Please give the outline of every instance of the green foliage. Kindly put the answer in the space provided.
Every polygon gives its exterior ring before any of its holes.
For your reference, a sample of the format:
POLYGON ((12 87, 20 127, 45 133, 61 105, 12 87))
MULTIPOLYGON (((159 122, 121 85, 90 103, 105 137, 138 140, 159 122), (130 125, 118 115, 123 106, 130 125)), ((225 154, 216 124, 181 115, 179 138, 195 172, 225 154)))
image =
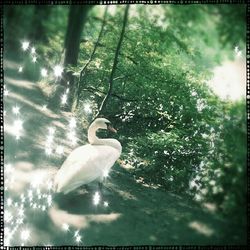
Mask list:
MULTIPOLYGON (((241 208, 242 214, 245 207, 246 173, 246 147, 245 106, 244 102, 234 103, 224 103, 213 94, 206 84, 214 67, 224 60, 232 57, 234 46, 245 46, 245 5, 229 5, 161 5, 151 6, 131 5, 129 16, 115 77, 113 92, 108 102, 104 115, 115 123, 119 130, 119 139, 123 146, 122 163, 130 166, 134 175, 149 184, 157 185, 167 190, 189 194, 197 199, 216 203, 221 210, 228 214, 235 214, 241 208)), ((123 14, 125 6, 110 6, 103 34, 92 61, 89 63, 78 89, 78 106, 75 112, 83 124, 92 120, 108 90, 108 81, 113 63, 115 50, 121 31, 123 14), (93 110, 90 114, 86 105, 93 110)), ((67 22, 68 6, 52 6, 48 20, 42 20, 46 30, 47 42, 37 41, 36 47, 45 60, 45 64, 51 67, 62 61, 62 52, 67 22)), ((89 59, 94 47, 101 28, 103 14, 105 6, 96 6, 90 10, 81 41, 78 65, 71 68, 78 82, 80 72, 89 59)), ((32 28, 26 17, 34 12, 33 6, 25 7, 6 8, 5 25, 10 27, 5 34, 9 41, 16 33, 16 40, 24 38, 32 28), (8 8, 15 12, 15 19, 11 18, 8 8), (16 28, 15 21, 20 22, 22 30, 16 28)))
MULTIPOLYGON (((231 47, 235 46, 235 40, 226 39, 228 46, 221 42, 223 38, 223 32, 227 33, 227 29, 221 21, 222 9, 215 11, 213 6, 156 6, 154 11, 148 6, 137 6, 132 8, 119 60, 116 77, 122 77, 115 81, 114 94, 111 98, 104 114, 114 121, 119 130, 119 138, 123 146, 123 154, 122 158, 125 166, 130 166, 136 178, 146 183, 159 186, 165 189, 181 193, 187 193, 198 199, 215 203, 227 214, 233 214, 240 206, 244 208, 244 174, 245 146, 242 142, 244 130, 238 131, 244 111, 240 105, 236 106, 224 104, 208 89, 205 83, 211 75, 211 69, 225 58, 230 57, 231 47), (230 171, 227 170, 229 165, 238 165, 230 171), (214 185, 215 173, 220 172, 221 176, 217 177, 214 185), (232 143, 236 145, 231 151, 232 143)), ((97 50, 93 61, 89 65, 82 83, 80 95, 81 104, 77 109, 84 116, 83 108, 86 103, 98 104, 93 109, 94 114, 108 89, 107 80, 111 69, 114 56, 114 51, 120 34, 121 24, 123 7, 116 7, 116 12, 109 15, 105 27, 105 31, 97 50), (92 91, 86 91, 87 87, 91 87, 92 91)), ((89 22, 84 32, 87 41, 81 46, 80 65, 84 65, 89 58, 100 29, 101 22, 94 21, 90 14, 89 22)), ((239 38, 244 39, 244 33, 240 32, 239 38)), ((229 5, 226 8, 233 12, 229 5)), ((79 66, 75 71, 81 71, 79 66)))
POLYGON ((220 125, 218 124, 211 136, 212 150, 204 159, 203 166, 201 173, 201 177, 199 181, 200 185, 201 194, 200 198, 207 199, 211 201, 215 201, 223 212, 240 218, 239 214, 245 214, 246 194, 246 155, 247 157, 246 146, 246 118, 245 113, 246 107, 244 101, 232 104, 224 104, 220 119, 219 117, 220 125))
POLYGON ((215 13, 218 17, 217 25, 219 34, 220 34, 220 41, 221 41, 223 45, 230 44, 228 45, 232 47, 238 44, 238 45, 245 46, 246 42, 246 5, 244 4, 235 4, 233 7, 229 5, 223 4, 221 5, 216 5, 211 8, 215 13), (234 24, 232 26, 232 20, 234 24))

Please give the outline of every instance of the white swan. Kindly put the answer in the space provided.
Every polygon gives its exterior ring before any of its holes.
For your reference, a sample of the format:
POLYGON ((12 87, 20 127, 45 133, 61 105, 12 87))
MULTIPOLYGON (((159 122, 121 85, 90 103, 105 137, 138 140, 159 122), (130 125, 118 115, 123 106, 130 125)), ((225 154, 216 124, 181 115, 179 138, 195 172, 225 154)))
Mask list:
POLYGON ((84 184, 87 184, 95 180, 102 182, 104 177, 107 176, 108 172, 115 162, 120 156, 122 149, 121 145, 119 141, 115 139, 101 139, 96 136, 96 131, 99 129, 107 129, 111 131, 116 132, 116 131, 111 125, 110 121, 104 118, 97 118, 90 126, 88 130, 88 140, 90 144, 85 145, 79 147, 72 151, 61 167, 56 174, 54 180, 54 187, 56 192, 62 192, 66 194, 84 184))

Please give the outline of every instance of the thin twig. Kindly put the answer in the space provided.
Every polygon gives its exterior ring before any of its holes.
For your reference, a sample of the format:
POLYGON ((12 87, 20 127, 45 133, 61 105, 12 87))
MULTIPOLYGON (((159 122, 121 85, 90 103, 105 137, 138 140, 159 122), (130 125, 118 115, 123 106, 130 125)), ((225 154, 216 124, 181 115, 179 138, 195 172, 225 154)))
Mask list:
MULTIPOLYGON (((111 96, 116 97, 116 98, 126 102, 135 102, 139 100, 135 99, 132 99, 124 97, 114 93, 111 93, 111 96)), ((93 87, 87 87, 82 90, 85 90, 95 94, 97 92, 102 94, 106 94, 105 92, 100 90, 93 87)))
POLYGON ((80 94, 80 84, 86 72, 86 70, 91 61, 92 61, 95 54, 97 48, 100 43, 100 42, 103 32, 106 21, 105 21, 107 16, 108 4, 105 9, 104 16, 103 15, 103 20, 100 32, 98 36, 97 40, 95 44, 92 52, 88 60, 85 64, 80 72, 80 74, 77 87, 77 102, 76 107, 78 106, 80 94))
POLYGON ((121 47, 125 32, 125 28, 127 23, 129 7, 129 5, 127 5, 125 9, 123 23, 121 34, 118 42, 115 54, 113 65, 109 79, 109 87, 108 91, 101 104, 98 112, 95 117, 95 118, 101 114, 106 106, 108 100, 111 95, 113 90, 113 86, 114 76, 118 62, 118 58, 120 51, 121 47))

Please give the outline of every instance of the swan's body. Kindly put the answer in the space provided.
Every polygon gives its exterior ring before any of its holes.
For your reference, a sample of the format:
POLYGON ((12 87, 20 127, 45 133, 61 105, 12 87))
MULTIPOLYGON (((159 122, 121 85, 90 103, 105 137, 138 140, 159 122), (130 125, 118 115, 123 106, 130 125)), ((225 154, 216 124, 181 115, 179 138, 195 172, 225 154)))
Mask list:
POLYGON ((109 121, 103 118, 97 118, 90 126, 88 132, 88 139, 90 143, 86 145, 78 147, 70 154, 56 174, 54 181, 56 191, 59 192, 67 193, 75 189, 84 184, 87 184, 93 181, 97 180, 101 182, 115 162, 119 158, 122 149, 121 145, 118 140, 114 139, 101 139, 95 136, 98 129, 109 129, 115 131, 110 125, 109 121))

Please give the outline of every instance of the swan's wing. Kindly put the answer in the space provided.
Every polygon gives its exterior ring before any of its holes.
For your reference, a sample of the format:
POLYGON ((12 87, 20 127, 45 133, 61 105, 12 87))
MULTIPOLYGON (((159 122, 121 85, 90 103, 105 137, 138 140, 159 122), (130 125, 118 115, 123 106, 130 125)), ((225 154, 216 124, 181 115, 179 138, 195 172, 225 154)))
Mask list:
POLYGON ((91 156, 92 146, 90 145, 83 145, 85 146, 81 146, 73 150, 67 158, 62 165, 60 169, 62 171, 67 171, 68 168, 71 168, 71 166, 79 163, 80 162, 83 164, 88 161, 91 156))
POLYGON ((102 178, 104 170, 108 171, 119 157, 120 153, 114 148, 109 146, 101 145, 87 145, 78 148, 72 152, 63 164, 61 168, 58 172, 55 179, 55 184, 56 182, 60 191, 66 190, 75 186, 77 187, 83 184, 86 184, 98 178, 102 178))
POLYGON ((102 145, 98 145, 94 146, 95 150, 95 154, 89 159, 90 161, 88 163, 101 171, 105 170, 109 170, 113 165, 120 155, 120 152, 116 149, 110 146, 102 145))

